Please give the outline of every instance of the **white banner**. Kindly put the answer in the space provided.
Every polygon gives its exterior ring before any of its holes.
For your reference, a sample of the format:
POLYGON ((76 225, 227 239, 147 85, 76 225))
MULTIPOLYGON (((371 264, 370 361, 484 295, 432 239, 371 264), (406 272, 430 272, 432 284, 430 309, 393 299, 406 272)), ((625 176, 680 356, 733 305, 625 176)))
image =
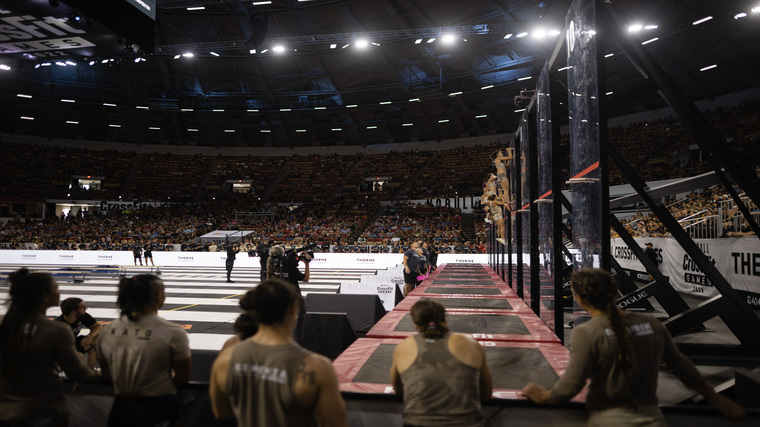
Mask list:
MULTIPOLYGON (((739 238, 707 239, 697 239, 695 242, 734 289, 760 295, 760 241, 755 237, 741 237, 739 238)), ((659 268, 662 273, 667 276, 675 289, 682 292, 711 297, 719 294, 712 284, 675 239, 663 238, 636 238, 637 243, 643 248, 648 241, 653 244, 655 250, 658 254, 659 268)), ((640 280, 649 280, 644 268, 621 239, 612 239, 611 251, 614 257, 623 268, 633 270, 640 280)))
POLYGON ((391 311, 395 306, 395 286, 391 278, 388 278, 387 283, 375 283, 347 282, 341 283, 340 292, 342 294, 376 294, 381 300, 386 311, 391 311))
MULTIPOLYGON (((15 250, 0 250, 0 264, 12 264, 29 266, 42 265, 134 265, 133 253, 129 251, 77 251, 15 250)), ((315 253, 315 257, 311 262, 311 268, 320 269, 356 269, 379 270, 391 268, 403 262, 403 254, 375 254, 359 253, 353 254, 331 253, 315 253)), ((208 252, 152 251, 155 266, 164 266, 224 267, 226 258, 226 252, 208 252)), ((260 257, 249 257, 246 252, 239 252, 236 257, 235 267, 260 267, 260 257)), ((473 256, 465 255, 468 259, 473 256)))

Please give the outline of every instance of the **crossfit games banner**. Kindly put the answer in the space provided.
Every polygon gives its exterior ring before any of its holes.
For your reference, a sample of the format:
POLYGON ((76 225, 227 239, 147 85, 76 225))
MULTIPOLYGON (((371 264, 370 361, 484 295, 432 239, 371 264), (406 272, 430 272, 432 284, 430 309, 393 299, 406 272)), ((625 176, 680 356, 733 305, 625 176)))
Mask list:
MULTIPOLYGON (((755 237, 741 237, 737 238, 707 239, 696 239, 695 242, 712 262, 732 287, 745 296, 748 304, 754 307, 760 307, 760 241, 755 237)), ((662 238, 636 238, 637 243, 644 249, 646 242, 651 242, 658 255, 658 265, 661 272, 669 278, 671 284, 677 291, 708 297, 716 296, 718 293, 705 275, 674 239, 662 238)), ((615 259, 637 279, 648 280, 648 276, 643 266, 629 249, 622 239, 612 239, 612 253, 615 259)))

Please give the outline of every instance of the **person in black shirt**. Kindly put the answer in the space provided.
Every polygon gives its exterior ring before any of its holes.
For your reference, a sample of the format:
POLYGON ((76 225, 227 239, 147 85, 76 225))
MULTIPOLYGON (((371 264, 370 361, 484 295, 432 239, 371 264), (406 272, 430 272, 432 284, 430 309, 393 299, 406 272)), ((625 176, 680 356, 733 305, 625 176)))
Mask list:
POLYGON ((270 240, 268 243, 262 242, 257 246, 256 251, 260 259, 260 280, 263 281, 267 279, 268 260, 270 248, 274 245, 274 241, 270 240))
MULTIPOLYGON (((304 272, 298 270, 299 257, 293 250, 286 252, 283 246, 273 246, 269 252, 267 273, 269 279, 274 278, 280 278, 294 285, 300 295, 301 293, 299 282, 309 283, 310 275, 310 271, 309 267, 311 259, 310 255, 306 253, 301 254, 305 267, 304 272)), ((302 343, 303 327, 303 322, 305 314, 305 308, 302 303, 299 313, 294 335, 297 342, 302 343)))
POLYGON ((75 338, 75 344, 77 351, 83 355, 87 354, 87 366, 92 369, 97 361, 97 353, 96 349, 97 339, 101 329, 101 324, 86 312, 86 305, 82 299, 72 297, 62 301, 60 306, 63 315, 58 316, 55 320, 64 322, 70 326, 75 338), (84 336, 79 335, 81 331, 85 327, 89 329, 90 333, 84 336))
POLYGON ((419 256, 416 251, 419 246, 419 242, 412 242, 410 249, 405 252, 403 257, 404 273, 405 286, 404 287, 404 297, 417 285, 417 277, 419 274, 418 268, 419 256))
POLYGON ((231 243, 226 243, 224 247, 226 251, 227 256, 225 264, 227 273, 227 283, 235 283, 231 279, 231 272, 233 268, 236 255, 237 249, 236 245, 231 243))
POLYGON ((144 247, 144 255, 145 263, 146 267, 150 258, 151 266, 155 265, 153 261, 152 253, 153 245, 152 241, 149 241, 144 247))
POLYGON ((134 257, 134 261, 135 267, 137 264, 139 260, 141 266, 143 265, 142 262, 142 253, 143 249, 141 244, 139 242, 135 242, 132 246, 132 249, 134 257))

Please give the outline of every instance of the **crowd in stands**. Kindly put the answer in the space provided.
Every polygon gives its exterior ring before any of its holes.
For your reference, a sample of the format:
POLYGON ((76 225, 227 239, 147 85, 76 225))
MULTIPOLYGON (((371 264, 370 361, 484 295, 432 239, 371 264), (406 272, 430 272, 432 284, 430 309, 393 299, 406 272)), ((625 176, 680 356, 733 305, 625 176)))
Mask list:
MULTIPOLYGON (((125 151, 40 146, 0 142, 6 161, 0 187, 0 215, 12 220, 0 226, 1 247, 78 248, 114 248, 141 241, 171 247, 175 244, 198 250, 197 237, 213 229, 251 229, 258 238, 290 239, 299 234, 308 240, 344 247, 390 245, 422 237, 439 244, 479 249, 485 240, 486 224, 475 220, 474 236, 463 232, 461 212, 423 204, 413 205, 406 200, 430 200, 460 196, 478 196, 485 175, 493 170, 493 152, 504 144, 482 145, 439 151, 394 151, 384 154, 282 156, 278 157, 181 155, 168 153, 148 155, 125 151), (64 219, 48 215, 42 220, 40 211, 21 215, 28 221, 16 222, 11 204, 22 200, 74 201, 131 200, 174 202, 171 208, 143 208, 136 211, 99 212, 92 206, 81 215, 75 213, 64 219), (99 187, 79 188, 76 177, 94 177, 101 180, 99 187), (233 191, 230 183, 236 181, 249 181, 250 188, 233 191)), ((707 165, 693 148, 694 142, 678 119, 665 119, 610 128, 610 139, 646 181, 694 175, 706 171, 707 165)), ((731 108, 719 108, 705 114, 727 138, 727 147, 756 163, 759 133, 760 101, 752 100, 731 108)), ((723 232, 743 228, 736 208, 722 202, 729 197, 713 189, 693 194, 669 206, 677 218, 690 225, 695 218, 713 217, 720 207, 723 232)), ((626 227, 636 236, 668 236, 666 230, 657 220, 642 212, 627 220, 626 227)), ((625 182, 614 166, 610 173, 611 185, 625 182)), ((558 158, 567 157, 567 140, 558 158)))
MULTIPOLYGON (((714 186, 701 191, 695 191, 669 202, 666 206, 671 215, 694 237, 706 237, 710 238, 727 237, 752 234, 746 230, 745 220, 743 216, 729 194, 720 186, 714 186)), ((671 234, 657 217, 645 210, 634 214, 621 221, 628 233, 635 237, 670 237, 671 234)), ((742 193, 741 189, 735 186, 734 190, 749 209, 756 221, 760 218, 760 210, 742 193)), ((612 237, 619 237, 618 233, 613 230, 612 237)))

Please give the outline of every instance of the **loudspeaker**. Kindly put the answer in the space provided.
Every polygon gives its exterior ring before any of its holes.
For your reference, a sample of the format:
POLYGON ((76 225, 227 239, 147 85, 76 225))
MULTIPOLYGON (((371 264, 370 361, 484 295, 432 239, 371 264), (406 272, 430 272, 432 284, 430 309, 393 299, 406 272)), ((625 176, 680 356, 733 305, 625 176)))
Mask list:
POLYGON ((386 311, 377 295, 343 294, 319 294, 311 293, 306 296, 305 303, 305 309, 306 313, 313 312, 340 313, 347 314, 348 319, 353 329, 358 337, 364 337, 369 330, 385 315, 386 311))
POLYGON ((356 335, 345 313, 306 312, 303 329, 302 344, 305 348, 334 360, 357 339, 356 335))

